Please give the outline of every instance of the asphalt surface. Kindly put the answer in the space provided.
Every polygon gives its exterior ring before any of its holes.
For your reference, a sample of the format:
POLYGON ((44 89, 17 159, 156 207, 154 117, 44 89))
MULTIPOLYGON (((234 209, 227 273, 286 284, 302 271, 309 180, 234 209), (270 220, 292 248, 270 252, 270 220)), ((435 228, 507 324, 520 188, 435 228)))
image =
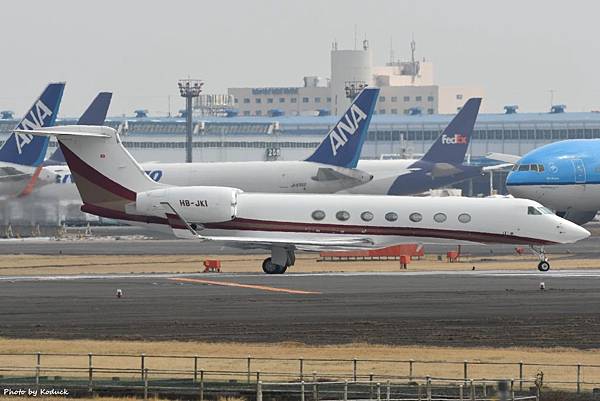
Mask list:
POLYGON ((290 274, 278 276, 255 274, 143 275, 31 278, 5 277, 0 279, 0 332, 2 336, 25 338, 66 338, 237 341, 262 342, 296 341, 312 344, 327 344, 364 342, 384 344, 458 346, 562 346, 584 348, 600 348, 600 271, 554 271, 546 273, 531 271, 490 271, 434 273, 420 272, 370 273, 290 274), (118 287, 125 295, 119 299, 115 296, 118 287), (546 290, 539 290, 540 282, 545 282, 546 290))
MULTIPOLYGON (((134 239, 130 236, 118 236, 110 238, 95 238, 91 240, 58 240, 40 239, 10 240, 0 239, 0 254, 77 255, 167 255, 252 254, 261 253, 261 250, 243 250, 192 240, 164 239, 152 239, 146 240, 134 239)), ((575 244, 555 245, 545 247, 549 256, 555 255, 574 254, 582 258, 600 258, 600 236, 594 236, 575 244)), ((515 246, 493 244, 495 245, 466 245, 462 247, 463 254, 469 254, 475 256, 514 255, 515 246)), ((430 245, 425 245, 425 251, 429 254, 444 254, 450 250, 456 249, 456 246, 430 245)))

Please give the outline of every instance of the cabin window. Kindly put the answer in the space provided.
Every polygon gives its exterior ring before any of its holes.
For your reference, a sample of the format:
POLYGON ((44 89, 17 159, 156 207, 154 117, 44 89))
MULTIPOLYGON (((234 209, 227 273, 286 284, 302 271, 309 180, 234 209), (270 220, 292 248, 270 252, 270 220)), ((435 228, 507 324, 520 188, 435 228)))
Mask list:
POLYGON ((528 215, 540 215, 543 213, 536 208, 537 207, 530 206, 528 208, 528 215))
POLYGON ((471 221, 471 217, 470 215, 466 213, 463 213, 458 216, 458 218, 459 222, 464 223, 468 223, 471 221))
POLYGON ((422 219, 423 218, 421 214, 417 212, 415 212, 409 215, 409 220, 411 220, 413 222, 420 222, 422 219))
POLYGON ((361 214, 361 219, 364 221, 369 221, 373 220, 374 216, 373 213, 369 212, 370 211, 366 211, 362 213, 361 214))
POLYGON ((398 218, 398 217, 397 213, 393 212, 389 212, 385 215, 385 219, 388 221, 392 222, 397 220, 398 218))
POLYGON ((349 212, 345 211, 338 211, 336 214, 336 218, 341 221, 345 221, 349 219, 350 217, 350 216, 349 212))
POLYGON ((320 210, 315 210, 314 212, 313 210, 312 217, 313 219, 319 221, 324 219, 326 215, 324 211, 320 210))
POLYGON ((442 213, 436 213, 433 217, 434 221, 438 223, 442 223, 446 221, 447 217, 446 214, 442 213))

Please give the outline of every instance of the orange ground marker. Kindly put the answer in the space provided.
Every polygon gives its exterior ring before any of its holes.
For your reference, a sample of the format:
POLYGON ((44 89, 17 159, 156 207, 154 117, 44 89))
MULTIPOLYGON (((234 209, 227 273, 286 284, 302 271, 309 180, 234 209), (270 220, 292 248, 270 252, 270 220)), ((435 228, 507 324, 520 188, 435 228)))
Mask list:
POLYGON ((253 289, 265 291, 285 293, 291 294, 308 295, 316 295, 321 294, 321 292, 317 292, 291 289, 248 284, 234 283, 236 282, 221 281, 187 278, 170 278, 169 280, 181 282, 195 283, 222 286, 253 289))

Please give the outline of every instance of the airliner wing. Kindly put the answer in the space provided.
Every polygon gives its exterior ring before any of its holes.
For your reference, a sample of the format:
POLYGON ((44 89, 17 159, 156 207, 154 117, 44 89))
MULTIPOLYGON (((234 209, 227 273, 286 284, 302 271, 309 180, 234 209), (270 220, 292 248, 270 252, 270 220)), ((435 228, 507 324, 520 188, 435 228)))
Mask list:
POLYGON ((494 171, 501 170, 508 168, 510 168, 514 166, 514 163, 501 163, 503 164, 499 164, 490 166, 483 167, 482 170, 484 172, 494 171))
POLYGON ((507 154, 491 152, 485 155, 489 159, 502 161, 508 163, 512 165, 517 164, 521 157, 516 155, 507 154))
POLYGON ((335 167, 321 167, 317 170, 317 174, 311 178, 315 181, 324 181, 347 180, 354 180, 361 184, 367 183, 373 179, 373 175, 370 174, 361 170, 347 168, 335 167))

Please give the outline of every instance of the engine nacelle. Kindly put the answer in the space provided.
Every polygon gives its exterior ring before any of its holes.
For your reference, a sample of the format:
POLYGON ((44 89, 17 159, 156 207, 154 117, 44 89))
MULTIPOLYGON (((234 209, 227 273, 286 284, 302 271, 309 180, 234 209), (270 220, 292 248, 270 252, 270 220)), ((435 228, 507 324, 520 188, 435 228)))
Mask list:
POLYGON ((574 223, 580 225, 582 225, 594 219, 598 211, 586 211, 574 210, 570 209, 565 212, 557 212, 556 214, 561 217, 574 223))
POLYGON ((237 196, 242 190, 226 187, 192 186, 190 187, 174 187, 141 192, 137 194, 135 206, 137 212, 143 214, 164 217, 166 213, 172 213, 169 207, 162 203, 167 203, 172 207, 188 222, 201 224, 231 221, 236 216, 237 196))

